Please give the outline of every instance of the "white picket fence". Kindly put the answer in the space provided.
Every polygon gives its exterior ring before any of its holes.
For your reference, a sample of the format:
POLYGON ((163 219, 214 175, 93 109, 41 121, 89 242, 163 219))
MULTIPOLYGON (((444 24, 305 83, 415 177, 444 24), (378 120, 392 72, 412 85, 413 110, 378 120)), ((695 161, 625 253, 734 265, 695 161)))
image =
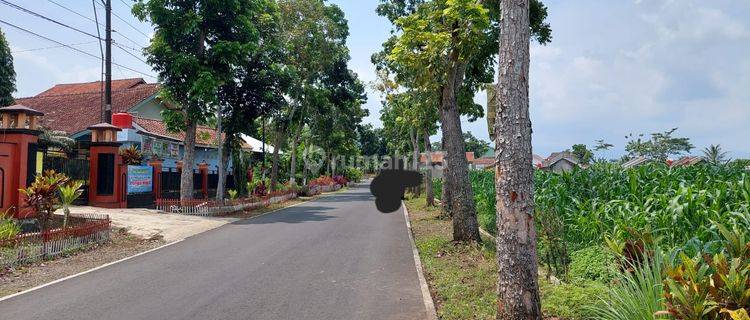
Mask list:
POLYGON ((294 191, 286 194, 265 198, 230 200, 226 200, 223 205, 213 200, 191 200, 187 201, 159 199, 157 200, 156 209, 168 213, 197 216, 218 216, 241 211, 255 209, 268 206, 272 204, 283 202, 298 197, 294 191))
POLYGON ((50 231, 18 235, 14 238, 0 242, 0 267, 5 268, 35 262, 44 259, 49 259, 89 246, 106 242, 110 239, 110 221, 108 215, 92 214, 72 215, 73 218, 82 218, 88 220, 82 224, 65 229, 54 229, 50 231))

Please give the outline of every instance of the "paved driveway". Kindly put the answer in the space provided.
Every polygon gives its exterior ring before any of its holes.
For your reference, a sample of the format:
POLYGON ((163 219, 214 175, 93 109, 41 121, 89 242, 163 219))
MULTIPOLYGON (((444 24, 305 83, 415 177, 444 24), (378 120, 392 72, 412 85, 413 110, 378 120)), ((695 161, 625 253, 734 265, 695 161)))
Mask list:
POLYGON ((166 248, 22 295, 0 302, 0 313, 7 319, 294 319, 397 319, 412 320, 425 318, 425 310, 402 211, 387 214, 376 211, 368 184, 348 191, 325 197, 254 219, 238 221, 189 238, 166 248))

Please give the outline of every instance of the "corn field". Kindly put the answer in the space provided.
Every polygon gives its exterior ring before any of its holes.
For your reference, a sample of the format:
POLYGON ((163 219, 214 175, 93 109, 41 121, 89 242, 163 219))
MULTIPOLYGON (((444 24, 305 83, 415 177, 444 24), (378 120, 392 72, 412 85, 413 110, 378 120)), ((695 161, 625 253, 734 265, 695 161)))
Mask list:
MULTIPOLYGON (((595 244, 602 244, 605 238, 620 239, 626 237, 629 229, 650 232, 661 245, 667 247, 680 247, 689 241, 705 243, 719 238, 714 222, 726 225, 736 225, 744 230, 750 230, 750 174, 740 165, 722 165, 718 166, 702 165, 672 168, 659 164, 652 164, 630 169, 622 169, 619 165, 611 163, 597 163, 587 169, 558 174, 537 170, 535 174, 535 196, 537 217, 544 217, 543 223, 549 223, 549 219, 559 220, 559 226, 552 226, 560 231, 564 241, 572 248, 579 248, 595 244)), ((495 231, 495 212, 494 173, 490 171, 473 171, 471 177, 481 227, 492 233, 495 231)), ((436 194, 441 190, 440 182, 436 181, 436 194)), ((551 227, 545 225, 539 225, 540 229, 551 227)))

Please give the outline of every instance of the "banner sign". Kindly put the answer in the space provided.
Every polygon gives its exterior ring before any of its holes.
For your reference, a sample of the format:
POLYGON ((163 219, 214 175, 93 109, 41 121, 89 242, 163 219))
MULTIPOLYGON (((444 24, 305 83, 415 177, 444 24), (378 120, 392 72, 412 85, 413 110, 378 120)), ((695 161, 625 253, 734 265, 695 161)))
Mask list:
POLYGON ((128 166, 127 181, 127 193, 130 194, 141 193, 145 193, 152 192, 153 176, 153 170, 151 166, 128 166))
POLYGON ((172 158, 177 159, 179 156, 179 144, 149 137, 143 137, 142 144, 142 152, 147 156, 155 155, 163 159, 168 158, 172 158))

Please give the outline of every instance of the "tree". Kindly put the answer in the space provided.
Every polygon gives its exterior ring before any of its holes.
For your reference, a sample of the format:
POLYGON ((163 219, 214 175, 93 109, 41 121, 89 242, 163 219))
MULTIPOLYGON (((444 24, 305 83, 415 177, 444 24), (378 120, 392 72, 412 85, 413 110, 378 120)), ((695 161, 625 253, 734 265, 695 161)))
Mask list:
POLYGON ((141 21, 149 21, 155 26, 155 33, 145 52, 148 61, 158 73, 162 85, 160 96, 170 107, 166 112, 167 123, 174 129, 184 131, 184 169, 181 176, 180 199, 190 199, 193 195, 193 178, 192 169, 194 162, 197 125, 212 116, 214 110, 227 104, 219 98, 225 96, 219 92, 228 87, 234 88, 240 84, 237 78, 245 74, 244 66, 253 62, 255 57, 264 55, 263 37, 273 25, 275 3, 271 0, 241 0, 230 2, 219 2, 204 0, 139 0, 133 7, 133 12, 141 21))
POLYGON ((720 165, 725 164, 731 161, 727 156, 728 152, 724 151, 723 150, 720 144, 715 145, 711 144, 711 145, 707 147, 702 150, 703 155, 703 159, 710 164, 715 165, 720 165))
POLYGON ((376 155, 379 156, 384 156, 387 154, 386 143, 382 136, 383 128, 375 128, 370 124, 359 125, 357 130, 358 136, 358 146, 362 154, 368 156, 376 155))
MULTIPOLYGON (((291 102, 287 109, 279 115, 277 130, 292 131, 290 150, 296 150, 304 127, 309 125, 316 142, 332 143, 336 140, 344 141, 343 150, 354 146, 356 139, 353 128, 346 126, 346 132, 330 132, 332 140, 325 139, 327 130, 324 125, 346 120, 330 118, 335 114, 343 115, 350 102, 355 100, 361 102, 364 92, 359 96, 357 87, 361 85, 355 74, 346 67, 349 57, 349 52, 346 46, 346 40, 349 34, 348 25, 342 10, 334 4, 327 4, 321 0, 280 0, 279 4, 282 12, 282 26, 287 64, 293 71, 295 75, 292 87, 289 91, 291 102)), ((296 152, 293 152, 290 162, 290 182, 295 184, 296 168, 296 152)), ((361 120, 350 124, 356 126, 361 120)), ((358 111, 356 117, 362 112, 358 111)))
POLYGON ((0 30, 0 107, 12 105, 14 102, 12 95, 16 90, 15 81, 15 76, 16 76, 13 65, 13 58, 8 43, 2 30, 0 30))
POLYGON ((472 135, 471 132, 463 132, 463 138, 465 142, 465 151, 470 152, 474 152, 475 157, 480 157, 487 153, 490 149, 490 145, 489 142, 479 139, 472 135))
POLYGON ((529 115, 529 41, 531 37, 529 25, 530 13, 530 0, 500 0, 500 11, 502 15, 500 26, 499 77, 497 88, 499 102, 497 111, 495 128, 496 188, 497 228, 496 246, 498 265, 498 308, 497 319, 512 320, 542 319, 538 283, 536 233, 534 217, 533 168, 529 165, 532 161, 531 122, 529 115))
MULTIPOLYGON (((450 190, 450 196, 443 200, 450 203, 444 207, 453 218, 453 235, 455 241, 479 241, 479 236, 474 201, 468 177, 468 164, 464 154, 465 146, 462 137, 460 114, 482 114, 481 107, 473 103, 472 99, 481 84, 492 81, 494 55, 497 54, 497 37, 499 10, 494 1, 490 1, 489 9, 482 4, 469 0, 442 0, 424 1, 384 0, 378 8, 378 13, 389 18, 400 32, 384 43, 388 62, 386 66, 396 71, 396 81, 433 93, 438 97, 440 120, 448 168, 444 172, 445 190, 450 190)), ((543 22, 547 9, 536 5, 530 25, 539 41, 545 42, 549 40, 549 26, 543 22)), ((372 60, 376 60, 383 54, 376 54, 372 60)))
POLYGON ((650 140, 643 140, 643 134, 639 134, 636 138, 632 133, 625 137, 628 141, 625 148, 630 158, 643 156, 649 159, 663 162, 667 160, 670 155, 678 155, 684 152, 688 152, 694 147, 690 142, 689 138, 679 137, 672 137, 673 133, 678 129, 674 128, 664 132, 652 133, 650 140))
POLYGON ((593 157, 593 152, 587 148, 588 147, 584 144, 576 144, 572 146, 572 152, 581 164, 586 165, 590 164, 591 161, 593 157))
POLYGON ((601 139, 594 141, 596 142, 596 146, 594 147, 594 151, 606 151, 614 147, 614 145, 606 142, 602 139, 601 139))

